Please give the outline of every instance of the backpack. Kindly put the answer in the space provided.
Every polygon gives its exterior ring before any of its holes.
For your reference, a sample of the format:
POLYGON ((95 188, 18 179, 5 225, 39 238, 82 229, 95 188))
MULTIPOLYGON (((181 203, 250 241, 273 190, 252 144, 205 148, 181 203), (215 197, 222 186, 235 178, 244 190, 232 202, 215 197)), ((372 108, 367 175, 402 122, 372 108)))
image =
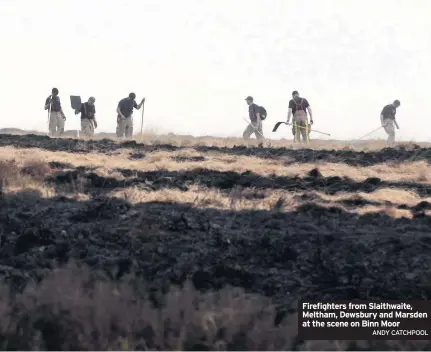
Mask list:
POLYGON ((267 116, 267 112, 265 108, 261 106, 259 108, 259 113, 261 120, 265 120, 267 116))

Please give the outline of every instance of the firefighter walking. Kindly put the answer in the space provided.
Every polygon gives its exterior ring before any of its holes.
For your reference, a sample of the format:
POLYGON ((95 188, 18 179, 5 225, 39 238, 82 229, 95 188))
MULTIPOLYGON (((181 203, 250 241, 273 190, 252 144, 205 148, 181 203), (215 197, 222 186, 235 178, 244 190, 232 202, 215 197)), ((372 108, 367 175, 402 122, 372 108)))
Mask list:
POLYGON ((302 137, 302 143, 310 143, 309 133, 310 135, 310 124, 314 124, 313 123, 313 119, 312 110, 310 105, 307 99, 300 97, 298 91, 292 91, 292 98, 289 102, 289 106, 287 120, 287 124, 289 124, 291 116, 293 115, 292 124, 294 136, 294 142, 301 142, 301 135, 302 137), (310 116, 310 123, 308 121, 307 109, 310 116))

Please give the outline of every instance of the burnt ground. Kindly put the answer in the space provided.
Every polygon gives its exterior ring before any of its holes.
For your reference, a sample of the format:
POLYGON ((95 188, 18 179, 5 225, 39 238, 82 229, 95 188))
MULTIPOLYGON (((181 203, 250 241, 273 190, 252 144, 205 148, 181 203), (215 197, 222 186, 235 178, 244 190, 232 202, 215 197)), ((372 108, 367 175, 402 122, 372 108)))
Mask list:
POLYGON ((97 175, 91 168, 79 167, 75 169, 60 171, 46 179, 47 183, 54 185, 60 190, 67 189, 66 185, 75 185, 79 179, 86 193, 98 194, 111 191, 118 188, 140 186, 145 189, 156 190, 165 188, 178 189, 184 191, 188 191, 188 186, 197 185, 229 192, 236 187, 273 190, 306 191, 317 191, 332 195, 344 192, 373 192, 382 187, 396 188, 414 191, 419 195, 423 197, 431 195, 431 185, 412 182, 388 182, 376 177, 369 178, 360 182, 344 177, 335 176, 323 177, 318 169, 312 169, 306 177, 292 176, 262 176, 249 171, 241 173, 235 172, 227 172, 198 168, 188 171, 170 171, 166 170, 146 171, 113 168, 112 170, 120 173, 128 179, 120 181, 116 178, 97 175))
MULTIPOLYGON (((431 193, 430 185, 401 182, 388 183, 376 178, 358 182, 342 177, 324 178, 316 168, 305 177, 264 177, 250 173, 221 172, 199 169, 186 172, 115 170, 126 176, 126 180, 98 176, 92 169, 53 162, 48 167, 52 170, 43 177, 45 184, 56 186, 59 196, 45 199, 37 190, 25 190, 15 193, 3 193, 0 197, 0 273, 5 287, 11 290, 11 297, 0 292, 6 304, 1 304, 0 345, 1 349, 134 349, 227 349, 231 350, 262 349, 336 349, 329 341, 311 347, 296 338, 296 304, 298 300, 365 299, 425 299, 431 297, 431 217, 423 211, 431 208, 431 203, 421 202, 414 207, 398 203, 399 208, 412 210, 413 218, 393 218, 384 213, 358 215, 333 206, 323 207, 314 203, 321 200, 313 191, 335 194, 341 192, 372 192, 381 187, 409 189, 423 196, 431 193), (284 211, 281 201, 270 211, 230 210, 197 208, 190 204, 152 202, 135 204, 108 195, 108 191, 134 186, 149 190, 173 188, 185 191, 192 184, 227 192, 236 187, 250 190, 249 196, 259 198, 264 190, 281 189, 304 193, 297 198, 303 204, 294 211, 284 211), (77 182, 81 183, 80 190, 91 198, 85 201, 69 198, 77 182), (171 296, 172 285, 181 286, 187 284, 194 286, 171 296), (224 312, 227 306, 232 313, 229 317, 214 317, 208 312, 224 312), (215 301, 212 291, 230 297, 215 301), (243 293, 234 294, 227 286, 242 289, 243 293), (72 263, 84 269, 69 269, 72 263), (266 311, 271 303, 274 310, 271 314, 266 311), (196 309, 199 300, 205 308, 196 309)), ((51 150, 64 150, 67 142, 31 136, 0 136, 0 142, 22 148, 35 147, 51 150)), ((344 349, 427 350, 431 345, 423 343, 396 345, 390 343, 356 342, 344 349)), ((393 155, 404 155, 402 150, 387 150, 374 153, 351 153, 350 162, 359 165, 393 155)), ((357 197, 339 202, 351 210, 374 203, 357 197)), ((99 151, 108 152, 117 147, 109 141, 94 142, 99 151)), ((328 160, 340 160, 340 152, 322 151, 328 160)), ((312 157, 305 151, 284 150, 292 156, 301 152, 305 163, 312 157)), ((133 146, 133 153, 145 153, 157 147, 133 146)), ((81 148, 73 149, 69 144, 66 151, 83 153, 81 148)), ((420 155, 431 155, 431 150, 423 150, 420 155)))

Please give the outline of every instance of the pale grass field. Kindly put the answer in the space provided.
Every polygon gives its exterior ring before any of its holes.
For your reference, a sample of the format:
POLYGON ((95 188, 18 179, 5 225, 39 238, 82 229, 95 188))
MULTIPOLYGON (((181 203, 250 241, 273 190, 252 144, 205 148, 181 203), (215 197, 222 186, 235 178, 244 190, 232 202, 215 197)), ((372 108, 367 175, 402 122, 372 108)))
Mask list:
MULTIPOLYGON (((143 159, 135 160, 128 159, 129 155, 134 150, 125 148, 115 151, 112 156, 95 152, 85 154, 62 152, 52 152, 41 149, 17 149, 13 147, 0 147, 0 161, 14 160, 19 167, 25 167, 29 165, 41 165, 47 174, 52 172, 46 163, 54 161, 72 164, 75 167, 82 166, 93 167, 98 175, 106 177, 125 178, 113 169, 117 168, 141 171, 161 170, 174 171, 183 171, 204 168, 219 171, 233 171, 239 173, 249 171, 264 176, 303 176, 317 166, 324 177, 333 176, 348 177, 359 182, 371 177, 378 177, 384 181, 393 182, 412 182, 426 184, 431 183, 431 166, 423 161, 399 164, 389 163, 379 164, 367 167, 355 167, 340 163, 295 163, 286 156, 275 159, 266 159, 250 156, 234 156, 214 151, 204 153, 193 150, 192 145, 203 145, 230 146, 244 144, 243 140, 206 138, 196 138, 189 140, 174 139, 178 136, 145 136, 143 140, 149 144, 172 144, 182 146, 189 144, 190 148, 172 152, 158 151, 147 153, 143 159), (172 159, 174 157, 198 157, 205 157, 203 162, 179 162, 172 159)), ((192 184, 186 192, 170 189, 166 189, 154 191, 135 188, 119 189, 112 191, 110 196, 124 198, 133 203, 156 201, 183 203, 202 208, 271 210, 282 199, 282 211, 291 211, 304 202, 297 199, 303 193, 294 193, 281 190, 266 190, 234 189, 229 194, 213 189, 208 189, 192 184), (247 194, 256 191, 264 195, 261 199, 254 199, 247 194)), ((321 206, 337 206, 347 211, 361 214, 382 211, 393 217, 412 217, 411 211, 385 205, 380 206, 368 205, 351 210, 335 202, 359 197, 366 200, 382 203, 389 202, 413 206, 423 200, 431 202, 431 198, 421 198, 416 193, 401 189, 382 188, 372 193, 344 193, 336 195, 329 195, 319 192, 313 192, 323 200, 321 206)), ((24 174, 8 182, 3 191, 14 193, 24 189, 38 189, 44 197, 54 197, 57 191, 43 182, 43 177, 35 178, 24 174)), ((334 143, 332 147, 326 142, 319 144, 315 142, 313 148, 378 150, 382 143, 374 142, 355 147, 334 143)), ((76 199, 84 200, 88 198, 77 184, 76 193, 67 195, 76 199)), ((413 147, 408 142, 406 148, 413 147)))
POLYGON ((427 183, 431 182, 431 166, 423 161, 399 164, 388 163, 375 165, 367 167, 356 167, 340 163, 326 163, 322 162, 310 163, 294 163, 289 157, 281 157, 273 160, 249 156, 232 156, 216 152, 201 153, 193 149, 186 149, 172 152, 164 151, 158 151, 146 154, 145 158, 137 160, 127 159, 131 150, 123 149, 118 151, 116 155, 109 155, 98 153, 83 154, 63 152, 52 152, 39 149, 16 149, 12 147, 0 148, 0 160, 14 160, 21 162, 38 160, 46 162, 54 161, 68 163, 77 166, 95 167, 102 174, 108 170, 117 168, 144 171, 158 170, 177 171, 191 170, 199 167, 223 172, 232 171, 240 173, 248 171, 264 176, 305 176, 311 169, 318 167, 323 176, 345 176, 357 181, 362 181, 370 177, 379 177, 384 181, 393 182, 406 181, 410 182, 427 183), (195 157, 201 156, 207 159, 199 162, 179 162, 172 159, 174 157, 195 157))

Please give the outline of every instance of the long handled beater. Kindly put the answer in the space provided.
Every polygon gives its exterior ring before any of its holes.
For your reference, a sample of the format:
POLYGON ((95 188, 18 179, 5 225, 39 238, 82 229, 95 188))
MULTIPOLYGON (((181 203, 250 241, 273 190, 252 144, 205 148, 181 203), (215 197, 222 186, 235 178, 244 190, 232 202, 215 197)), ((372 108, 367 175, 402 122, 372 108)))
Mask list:
POLYGON ((384 126, 381 126, 371 132, 367 134, 360 138, 358 139, 361 140, 366 137, 379 130, 384 126))
MULTIPOLYGON (((326 133, 318 131, 313 129, 309 129, 310 132, 313 132, 329 136, 332 136, 328 133, 326 133)), ((306 129, 306 127, 295 125, 297 124, 292 124, 292 126, 299 128, 306 129)))
POLYGON ((143 140, 143 124, 144 114, 145 100, 142 106, 141 124, 141 128, 140 132, 141 136, 141 140, 143 140))
POLYGON ((52 101, 52 95, 49 96, 50 101, 48 110, 47 123, 47 127, 48 131, 47 134, 49 137, 50 131, 50 121, 51 117, 52 101))
POLYGON ((263 136, 263 134, 259 132, 257 128, 255 128, 251 122, 250 122, 245 118, 243 118, 248 124, 252 126, 257 133, 259 133, 259 135, 260 135, 267 141, 269 141, 269 139, 263 136))
MULTIPOLYGON (((278 127, 282 124, 285 124, 289 126, 290 125, 286 122, 277 122, 275 126, 274 127, 272 132, 273 132, 277 131, 278 127)), ((318 131, 313 129, 309 129, 310 132, 314 132, 329 136, 331 136, 330 134, 318 131)), ((306 127, 295 125, 297 124, 293 124, 291 125, 298 128, 302 128, 305 129, 306 127)))

